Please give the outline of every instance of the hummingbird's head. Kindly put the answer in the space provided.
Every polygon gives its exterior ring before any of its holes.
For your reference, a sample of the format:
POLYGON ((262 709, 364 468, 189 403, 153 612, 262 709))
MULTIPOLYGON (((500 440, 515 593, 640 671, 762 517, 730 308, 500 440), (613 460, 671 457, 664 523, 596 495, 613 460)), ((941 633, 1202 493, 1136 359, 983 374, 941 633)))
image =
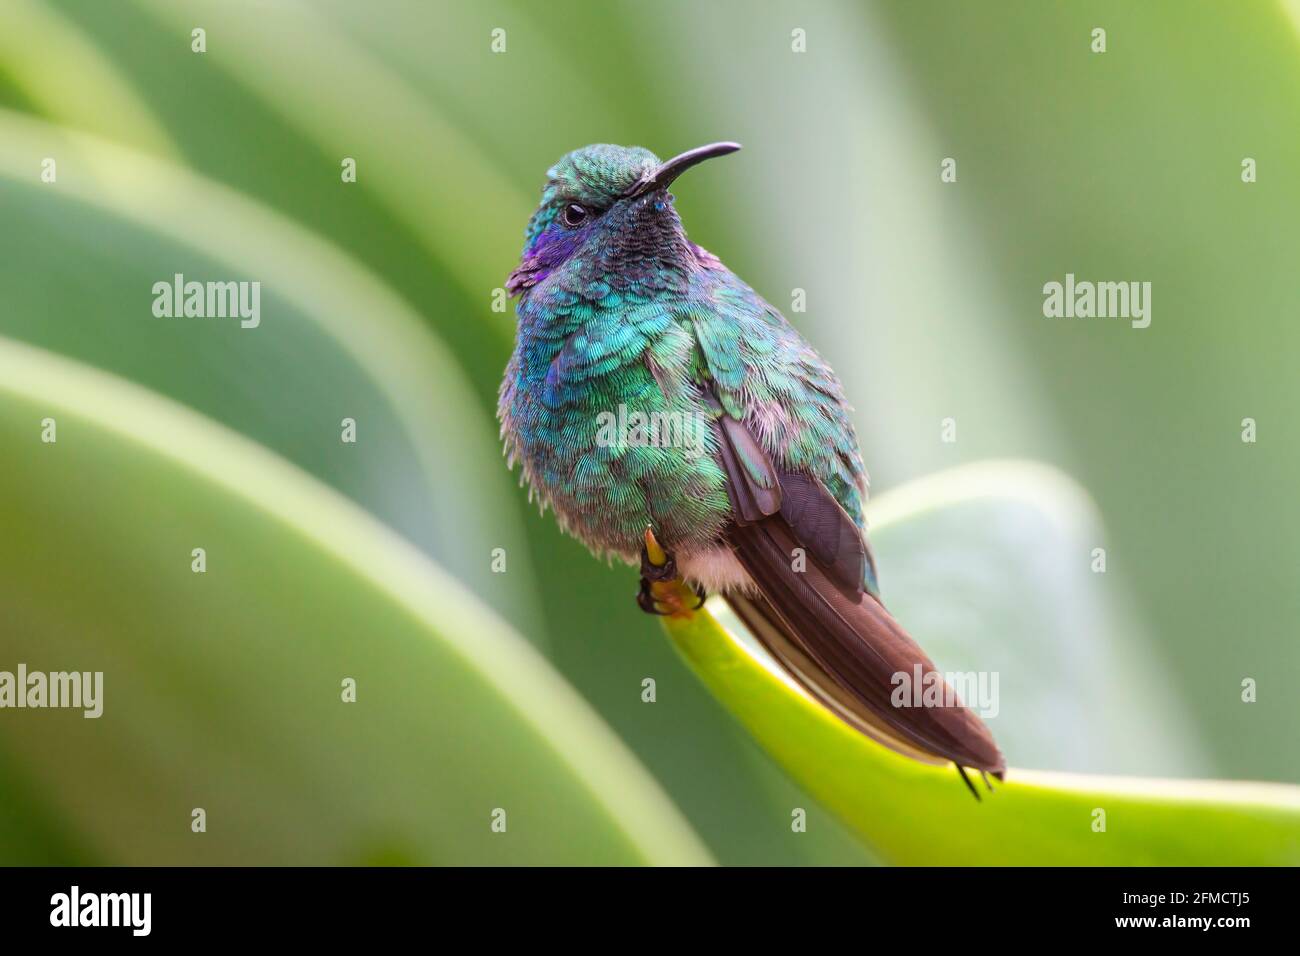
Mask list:
POLYGON ((549 170, 540 205, 528 223, 520 264, 510 275, 506 287, 513 296, 551 281, 564 294, 581 298, 601 298, 612 289, 640 288, 646 293, 684 283, 687 271, 697 266, 695 249, 687 240, 667 189, 680 173, 701 161, 740 149, 736 143, 721 142, 695 149, 664 162, 646 149, 602 144, 588 146, 567 154, 549 170))

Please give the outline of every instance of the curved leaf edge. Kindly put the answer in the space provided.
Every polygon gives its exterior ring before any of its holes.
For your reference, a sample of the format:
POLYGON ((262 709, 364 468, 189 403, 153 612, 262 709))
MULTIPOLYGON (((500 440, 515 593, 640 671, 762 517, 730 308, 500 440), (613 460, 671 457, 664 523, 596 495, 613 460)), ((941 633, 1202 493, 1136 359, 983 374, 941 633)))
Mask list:
POLYGON ((710 854, 663 789, 602 719, 540 653, 426 555, 348 499, 255 442, 159 394, 82 363, 0 336, 0 391, 81 420, 181 466, 224 494, 243 498, 268 516, 344 565, 423 624, 431 640, 442 640, 512 707, 521 723, 533 729, 616 824, 642 859, 651 864, 696 865, 713 863, 710 854))

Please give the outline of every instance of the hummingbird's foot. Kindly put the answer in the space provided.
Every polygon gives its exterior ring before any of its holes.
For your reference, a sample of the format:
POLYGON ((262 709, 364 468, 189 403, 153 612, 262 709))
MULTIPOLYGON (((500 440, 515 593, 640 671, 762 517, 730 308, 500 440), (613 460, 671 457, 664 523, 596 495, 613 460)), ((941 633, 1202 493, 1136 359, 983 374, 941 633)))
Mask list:
POLYGON ((664 550, 655 537, 651 529, 647 528, 641 556, 641 579, 637 602, 639 607, 647 613, 664 616, 689 618, 693 612, 703 606, 705 593, 701 587, 687 585, 678 574, 676 563, 671 553, 664 550))
POLYGON ((637 603, 641 610, 649 615, 666 616, 672 612, 665 607, 661 608, 657 603, 653 592, 651 582, 643 576, 640 581, 640 589, 637 595, 637 603))

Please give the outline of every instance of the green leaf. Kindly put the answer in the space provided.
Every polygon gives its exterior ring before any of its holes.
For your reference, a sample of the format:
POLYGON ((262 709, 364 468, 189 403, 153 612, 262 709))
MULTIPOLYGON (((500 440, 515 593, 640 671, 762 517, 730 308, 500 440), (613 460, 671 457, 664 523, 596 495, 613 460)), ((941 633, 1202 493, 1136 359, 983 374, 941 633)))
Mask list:
POLYGON ((3 838, 4 863, 110 860, 121 864, 558 863, 703 863, 710 857, 654 780, 540 655, 415 548, 341 496, 263 448, 147 390, 36 348, 0 338, 0 500, 23 503, 9 512, 0 545, 0 670, 103 671, 103 716, 87 720, 79 710, 6 710, 0 722, 0 764, 23 784, 0 795, 0 833, 41 801, 43 830, 60 833, 63 845, 3 838), (206 810, 207 832, 191 833, 192 809, 206 810), (206 572, 192 571, 192 548, 206 549, 206 572), (506 810, 506 833, 490 829, 494 809, 506 810), (342 701, 343 679, 356 680, 356 703, 342 701), (46 418, 55 420, 57 442, 40 440, 46 418))
MULTIPOLYGON (((1122 749, 1121 730, 1141 753, 1150 728, 1141 718, 1120 729, 1104 709, 1134 691, 1126 713, 1139 719, 1152 702, 1135 692, 1144 686, 1142 663, 1099 631, 1087 630, 1093 646, 1080 656, 1074 626, 1087 596, 1060 567, 1062 553, 1075 552, 1086 576, 1089 552, 1073 547, 1089 526, 1088 512, 1077 490, 1040 465, 994 464, 961 468, 884 497, 871 511, 889 605, 909 627, 918 619, 928 624, 920 639, 943 669, 976 669, 981 647, 1010 670, 999 694, 1002 715, 991 722, 1012 763, 1005 782, 976 802, 949 765, 937 768, 898 755, 854 731, 815 702, 789 678, 718 598, 688 621, 665 621, 670 639, 695 672, 778 763, 888 861, 900 864, 1259 865, 1300 863, 1300 788, 1275 784, 1145 779, 1018 769, 1019 753, 1043 753, 1043 741, 1056 733, 1065 744, 1088 756, 1104 741, 1122 749), (891 554, 907 559, 909 540, 928 542, 930 576, 912 576, 912 587, 927 586, 926 602, 958 608, 948 615, 922 615, 917 592, 895 602, 889 576, 891 554), (1015 649, 1029 653, 1036 642, 1038 659, 1021 666, 1015 649), (982 563, 974 566, 972 548, 983 540, 982 563), (1079 685, 1080 674, 1113 686, 1079 685), (954 639, 954 624, 967 636, 954 639)), ((1160 728, 1154 739, 1169 740, 1173 730, 1160 728)), ((1118 619, 1092 613, 1089 623, 1118 619)))
MULTIPOLYGON (((443 108, 333 23, 333 18, 306 4, 278 4, 260 9, 253 29, 246 9, 202 0, 194 10, 178 11, 172 4, 146 0, 148 11, 176 31, 186 30, 197 15, 213 34, 232 39, 219 61, 277 111, 284 123, 301 128, 329 154, 354 156, 365 171, 358 177, 419 240, 431 257, 446 263, 470 300, 486 302, 487 294, 504 280, 498 237, 508 236, 507 255, 513 253, 522 224, 533 205, 532 197, 500 171, 500 157, 484 151, 452 121, 443 108), (384 110, 372 109, 375 102, 384 102, 384 110), (318 69, 321 61, 331 64, 328 70, 318 69)), ((505 316, 487 312, 485 318, 506 339, 513 330, 505 316)))
MULTIPOLYGON (((495 422, 478 406, 463 371, 439 337, 389 285, 335 245, 253 199, 182 167, 108 141, 0 109, 0 196, 10 227, 0 235, 1 333, 98 366, 190 406, 273 449, 340 490, 421 547, 520 626, 537 619, 535 583, 525 561, 515 561, 506 577, 490 571, 492 549, 500 547, 514 559, 527 551, 513 480, 504 467, 495 422), (192 280, 256 280, 261 288, 261 324, 242 329, 237 319, 158 318, 152 314, 154 282, 171 282, 177 272, 192 280), (58 156, 58 184, 43 184, 34 172, 44 156, 58 156), (358 423, 355 446, 338 440, 344 416, 358 423)), ((534 643, 545 644, 541 624, 526 629, 534 643)))
POLYGON ((138 98, 121 68, 74 20, 42 0, 10 0, 5 7, 5 30, 0 32, 0 64, 22 99, 47 116, 67 125, 119 138, 160 155, 175 158, 179 153, 169 134, 138 98))

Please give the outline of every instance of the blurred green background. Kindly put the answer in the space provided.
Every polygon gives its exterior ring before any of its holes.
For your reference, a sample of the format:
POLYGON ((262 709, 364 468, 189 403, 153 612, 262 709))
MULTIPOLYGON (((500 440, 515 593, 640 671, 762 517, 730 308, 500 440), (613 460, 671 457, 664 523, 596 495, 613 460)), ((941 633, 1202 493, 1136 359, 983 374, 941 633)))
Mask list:
POLYGON ((643 145, 664 156, 716 139, 738 139, 746 150, 693 172, 675 191, 687 229, 792 319, 844 379, 877 495, 952 467, 1003 457, 1052 464, 1092 497, 1068 530, 987 528, 999 557, 937 518, 877 542, 886 597, 943 666, 996 667, 1006 675, 996 732, 1014 766, 1298 781, 1300 518, 1295 264, 1300 256, 1300 51, 1296 10, 1273 2, 658 3, 183 0, 2 0, 0 30, 0 668, 105 670, 105 716, 0 710, 0 862, 624 862, 861 863, 873 855, 777 770, 703 690, 633 601, 635 573, 595 561, 531 506, 502 461, 494 416, 496 388, 513 342, 512 311, 492 311, 550 163, 590 141, 643 145), (1042 285, 1065 277, 1152 282, 1152 324, 1043 318, 1042 285), (153 317, 152 284, 173 276, 262 282, 262 323, 153 317), (791 833, 790 807, 808 808, 808 833, 791 833), (339 702, 341 677, 358 679, 358 703, 339 702), (357 419, 358 444, 339 442, 342 418, 357 419), (39 441, 45 416, 59 420, 57 445, 39 441), (193 807, 209 811, 208 833, 191 832, 193 807), (1106 574, 1089 571, 1093 547, 1107 549, 1106 574), (202 546, 210 570, 192 574, 190 549, 202 546), (496 807, 511 813, 506 834, 489 829, 496 807), (1258 442, 1241 442, 1242 418, 1258 421, 1258 442), (939 181, 945 157, 957 159, 957 183, 939 181), (790 314, 792 289, 806 290, 807 312, 790 314), (1245 677, 1258 681, 1258 702, 1241 703, 1245 677), (341 182, 342 158, 356 159, 357 182, 341 182), (1258 182, 1241 182, 1244 157, 1258 162, 1258 182), (957 419, 958 441, 939 440, 946 417, 957 419), (1093 28, 1106 29, 1107 52, 1091 52, 1093 28))

